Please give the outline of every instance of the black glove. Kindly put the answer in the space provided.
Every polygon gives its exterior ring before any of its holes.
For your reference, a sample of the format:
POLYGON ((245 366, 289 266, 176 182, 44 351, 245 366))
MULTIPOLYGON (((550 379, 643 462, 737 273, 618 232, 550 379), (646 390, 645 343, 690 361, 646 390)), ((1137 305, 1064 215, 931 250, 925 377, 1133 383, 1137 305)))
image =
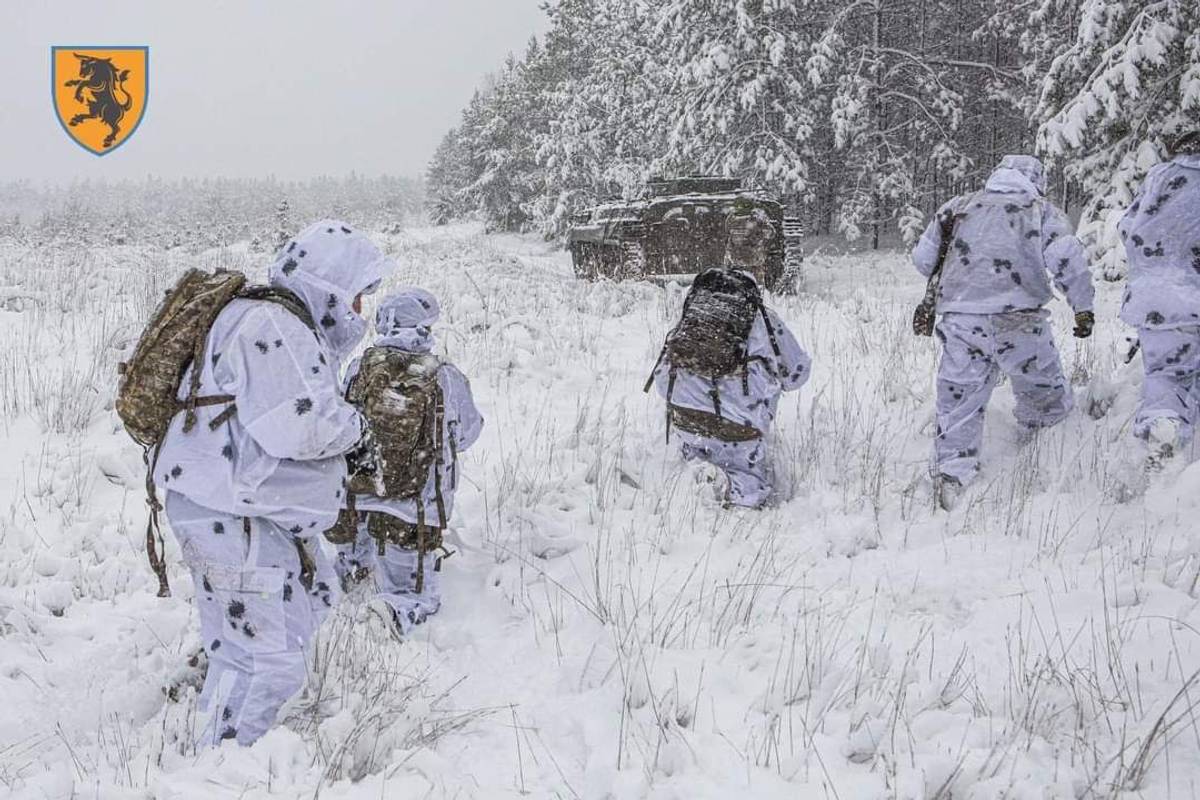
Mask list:
POLYGON ((372 429, 364 422, 362 436, 354 448, 345 454, 351 484, 358 484, 355 490, 362 491, 362 483, 372 484, 375 476, 379 469, 378 447, 372 429))
POLYGON ((1091 311, 1083 311, 1075 313, 1075 327, 1073 332, 1075 337, 1081 339, 1089 338, 1092 334, 1095 321, 1094 313, 1091 311))

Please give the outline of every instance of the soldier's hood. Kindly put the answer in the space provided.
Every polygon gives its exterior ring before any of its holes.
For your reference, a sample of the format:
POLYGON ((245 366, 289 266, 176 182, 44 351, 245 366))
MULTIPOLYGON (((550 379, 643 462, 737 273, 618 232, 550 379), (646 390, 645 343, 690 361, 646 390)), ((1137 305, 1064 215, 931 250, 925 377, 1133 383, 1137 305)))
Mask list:
POLYGON ((373 292, 396 268, 394 261, 383 254, 369 238, 339 220, 322 220, 304 229, 282 248, 268 271, 270 285, 287 289, 298 295, 309 309, 321 332, 339 357, 347 355, 366 333, 367 323, 351 307, 356 295, 373 292))
POLYGON ((411 352, 430 352, 435 342, 430 328, 440 317, 440 307, 436 298, 429 292, 418 287, 404 287, 390 294, 380 302, 376 315, 375 325, 378 336, 377 345, 394 347, 411 352))
POLYGON ((1200 154, 1182 154, 1174 157, 1173 162, 1179 166, 1191 169, 1200 169, 1200 154))
POLYGON ((999 165, 991 174, 986 184, 986 190, 995 192, 1043 195, 1045 190, 1045 177, 1044 168, 1040 160, 1035 157, 1026 155, 1007 155, 1001 161, 999 165))

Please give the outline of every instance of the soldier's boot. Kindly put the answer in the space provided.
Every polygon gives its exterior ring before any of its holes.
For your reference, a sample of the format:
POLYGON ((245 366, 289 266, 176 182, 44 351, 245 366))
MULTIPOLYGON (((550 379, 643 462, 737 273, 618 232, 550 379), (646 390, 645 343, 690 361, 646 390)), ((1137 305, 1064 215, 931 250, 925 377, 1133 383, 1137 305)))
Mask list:
POLYGON ((374 598, 366 603, 363 607, 363 624, 379 638, 389 638, 401 644, 404 640, 403 627, 394 608, 382 598, 374 598))
POLYGON ((933 484, 934 492, 934 499, 936 507, 947 513, 951 512, 958 504, 963 492, 964 487, 959 480, 951 476, 940 474, 935 476, 933 484))
POLYGON ((1147 449, 1145 465, 1147 472, 1156 473, 1161 471, 1177 452, 1180 427, 1180 421, 1172 417, 1160 417, 1153 422, 1146 435, 1147 449))
POLYGON ((162 687, 162 691, 170 702, 178 702, 189 687, 199 692, 202 688, 207 675, 208 665, 207 652, 201 647, 189 656, 185 664, 178 668, 166 685, 162 687))

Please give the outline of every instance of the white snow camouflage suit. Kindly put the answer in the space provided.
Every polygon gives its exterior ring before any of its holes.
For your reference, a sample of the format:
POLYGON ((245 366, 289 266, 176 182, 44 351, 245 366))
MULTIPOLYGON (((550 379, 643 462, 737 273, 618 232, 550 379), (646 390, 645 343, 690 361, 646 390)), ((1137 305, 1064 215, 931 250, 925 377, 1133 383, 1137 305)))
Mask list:
MULTIPOLYGON (((355 296, 376 286, 395 266, 369 239, 339 221, 323 221, 304 230, 282 250, 268 272, 270 284, 290 290, 300 297, 316 322, 316 332, 279 304, 238 299, 220 312, 207 339, 199 394, 230 394, 236 398, 236 414, 213 431, 208 424, 225 406, 198 409, 199 423, 190 433, 182 433, 182 414, 174 420, 161 448, 154 480, 166 493, 166 513, 194 580, 203 643, 210 664, 199 704, 208 717, 197 737, 202 745, 230 738, 247 745, 269 730, 281 705, 305 682, 305 646, 337 596, 337 578, 320 545, 323 531, 333 523, 342 504, 346 469, 343 453, 353 448, 363 434, 360 414, 343 400, 337 376, 339 364, 364 334, 367 324, 350 308, 355 296)), ((185 374, 180 393, 182 400, 190 382, 185 374)))
POLYGON ((913 253, 914 265, 926 279, 933 272, 943 235, 938 220, 945 213, 960 214, 943 268, 937 302, 940 319, 936 332, 944 347, 937 382, 934 472, 966 485, 978 474, 986 406, 1001 371, 1012 380, 1018 422, 1027 429, 1052 426, 1068 416, 1074 400, 1061 366, 1044 305, 1053 297, 1051 283, 1060 290, 1076 313, 1092 310, 1094 291, 1087 259, 1064 214, 1043 198, 1044 174, 1040 161, 1030 156, 1006 156, 979 194, 959 196, 943 206, 923 234, 913 253))
MULTIPOLYGON (((810 377, 811 361, 792 333, 774 311, 766 309, 781 354, 776 356, 761 315, 756 317, 748 337, 747 354, 750 359, 746 383, 737 375, 719 380, 717 385, 721 415, 731 421, 753 427, 764 435, 761 439, 745 442, 731 442, 678 430, 671 432, 680 439, 683 459, 708 462, 720 469, 728 480, 726 499, 733 505, 755 508, 760 507, 770 498, 773 490, 765 437, 773 422, 781 392, 799 390, 810 377)), ((670 403, 681 407, 710 413, 714 408, 711 380, 677 369, 674 385, 670 386, 671 365, 665 358, 654 372, 654 383, 660 395, 666 398, 670 388, 670 403)))
POLYGON ((1200 155, 1181 155, 1152 169, 1119 226, 1130 268, 1120 317, 1125 323, 1138 328, 1145 374, 1141 402, 1134 424, 1134 433, 1145 439, 1155 420, 1164 417, 1178 420, 1181 443, 1191 442, 1200 412, 1200 225, 1200 155))
MULTIPOLYGON (((417 551, 388 543, 381 557, 375 539, 368 534, 366 525, 361 523, 356 543, 339 546, 338 570, 343 578, 364 567, 371 573, 375 595, 395 611, 395 620, 404 634, 439 610, 441 604, 440 573, 431 557, 426 557, 422 592, 416 592, 417 551)), ((483 419, 474 402, 469 381, 454 365, 444 362, 437 374, 444 401, 444 446, 440 482, 447 520, 440 519, 435 494, 434 470, 440 469, 435 460, 422 493, 423 512, 426 525, 445 528, 452 513, 458 478, 457 456, 473 445, 481 434, 483 419)), ((395 348, 404 352, 426 354, 432 352, 435 342, 431 328, 441 315, 436 297, 422 289, 411 287, 398 290, 382 300, 377 310, 375 346, 395 348)), ((416 499, 386 499, 356 494, 356 509, 361 512, 385 513, 411 524, 418 523, 416 499)), ((359 361, 355 360, 347 371, 343 387, 347 387, 358 371, 359 361)))

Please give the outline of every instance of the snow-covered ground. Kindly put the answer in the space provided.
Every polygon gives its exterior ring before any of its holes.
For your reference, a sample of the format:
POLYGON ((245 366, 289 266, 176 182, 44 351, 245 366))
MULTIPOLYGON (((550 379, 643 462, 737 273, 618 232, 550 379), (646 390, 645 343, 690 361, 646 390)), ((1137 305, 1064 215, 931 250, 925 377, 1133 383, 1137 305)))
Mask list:
POLYGON ((162 693, 198 644, 190 583, 169 540, 174 597, 159 600, 145 560, 141 459, 110 408, 117 364, 163 288, 188 265, 262 268, 234 250, 196 258, 137 248, 24 250, 0 244, 0 796, 25 798, 264 797, 581 798, 897 798, 1194 797, 1200 789, 1200 684, 1200 466, 1177 465, 1138 495, 1128 432, 1141 363, 1120 364, 1119 286, 1101 285, 1097 338, 1076 344, 1062 303, 1055 307, 1056 331, 1082 407, 1112 407, 1097 421, 1081 411, 1032 443, 1019 444, 1008 387, 998 389, 988 421, 985 478, 953 514, 933 513, 927 471, 936 344, 907 333, 920 284, 899 253, 812 258, 802 295, 771 300, 815 359, 813 381, 785 400, 772 448, 785 497, 764 513, 721 510, 707 472, 684 465, 664 441, 662 402, 640 390, 683 295, 679 287, 580 283, 564 255, 536 241, 455 227, 380 237, 403 267, 397 283, 419 283, 443 298, 442 346, 472 379, 488 427, 469 455, 454 527, 461 551, 446 563, 444 611, 401 646, 349 624, 349 607, 322 629, 307 690, 285 709, 285 721, 253 748, 191 752, 195 692, 169 703, 162 693))

